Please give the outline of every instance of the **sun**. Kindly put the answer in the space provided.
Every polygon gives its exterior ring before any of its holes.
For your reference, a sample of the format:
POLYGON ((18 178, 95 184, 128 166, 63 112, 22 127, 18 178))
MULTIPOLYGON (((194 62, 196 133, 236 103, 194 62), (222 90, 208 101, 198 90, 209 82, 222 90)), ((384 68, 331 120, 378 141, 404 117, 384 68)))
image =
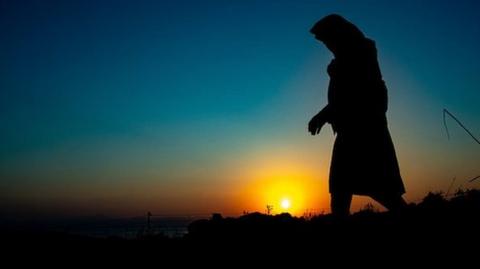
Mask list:
POLYGON ((282 209, 287 210, 290 208, 291 204, 290 199, 286 198, 283 198, 281 201, 280 206, 281 204, 282 209))

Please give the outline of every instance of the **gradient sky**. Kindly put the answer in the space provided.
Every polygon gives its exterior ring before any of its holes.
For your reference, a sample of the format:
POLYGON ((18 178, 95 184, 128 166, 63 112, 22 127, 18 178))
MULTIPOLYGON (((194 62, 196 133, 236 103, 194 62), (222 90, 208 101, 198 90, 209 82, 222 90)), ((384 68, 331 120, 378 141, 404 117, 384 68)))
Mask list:
MULTIPOLYGON (((389 90, 389 124, 407 191, 406 199, 414 203, 429 191, 447 190, 453 177, 457 178, 453 187, 480 187, 480 181, 468 184, 467 179, 480 175, 480 147, 450 119, 451 140, 447 140, 442 121, 442 108, 450 109, 476 136, 480 131, 480 1, 285 1, 87 1, 0 1, 0 208, 4 214, 46 214, 131 216, 144 214, 148 210, 158 214, 207 214, 217 211, 231 216, 246 211, 263 211, 266 204, 274 204, 274 212, 279 212, 278 203, 284 196, 292 200, 291 213, 328 211, 328 170, 334 136, 328 126, 315 138, 306 132, 307 121, 326 103, 327 65, 333 56, 307 32, 317 20, 330 13, 339 13, 360 27, 366 35, 376 41, 381 68, 389 90)), ((353 209, 360 207, 368 200, 356 198, 353 209)))

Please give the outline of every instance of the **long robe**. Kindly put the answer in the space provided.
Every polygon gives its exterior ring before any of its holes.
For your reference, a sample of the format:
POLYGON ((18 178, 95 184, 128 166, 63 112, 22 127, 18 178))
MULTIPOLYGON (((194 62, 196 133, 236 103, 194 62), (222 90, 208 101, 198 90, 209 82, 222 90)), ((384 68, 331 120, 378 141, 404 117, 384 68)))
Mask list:
POLYGON ((328 67, 330 78, 328 93, 328 104, 326 108, 328 121, 337 135, 334 145, 330 170, 329 187, 331 193, 346 193, 362 195, 401 195, 405 192, 393 143, 388 129, 386 115, 388 104, 387 89, 383 80, 378 63, 375 44, 372 40, 366 39, 347 55, 335 58, 328 67))

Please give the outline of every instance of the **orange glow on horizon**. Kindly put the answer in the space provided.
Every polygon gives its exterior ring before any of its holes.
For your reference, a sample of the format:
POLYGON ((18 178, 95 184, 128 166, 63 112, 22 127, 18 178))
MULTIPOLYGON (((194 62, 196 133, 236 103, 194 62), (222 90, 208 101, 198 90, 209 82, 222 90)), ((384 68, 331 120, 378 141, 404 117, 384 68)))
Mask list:
POLYGON ((271 206, 271 214, 289 213, 296 216, 301 216, 307 212, 314 212, 319 213, 325 210, 329 198, 327 188, 327 181, 320 179, 320 171, 315 171, 315 167, 307 167, 291 160, 280 160, 271 160, 264 162, 260 162, 252 171, 249 184, 246 184, 245 192, 242 196, 242 200, 241 204, 245 205, 249 211, 267 212, 267 206, 271 206))

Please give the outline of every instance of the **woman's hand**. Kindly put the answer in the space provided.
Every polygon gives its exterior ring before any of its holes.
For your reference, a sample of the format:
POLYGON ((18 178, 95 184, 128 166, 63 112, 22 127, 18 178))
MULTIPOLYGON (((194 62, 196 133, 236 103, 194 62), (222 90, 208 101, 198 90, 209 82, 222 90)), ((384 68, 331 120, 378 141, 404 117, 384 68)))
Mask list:
POLYGON ((323 111, 321 111, 311 119, 308 125, 308 131, 313 135, 319 134, 321 129, 326 122, 326 118, 322 112, 323 111))

